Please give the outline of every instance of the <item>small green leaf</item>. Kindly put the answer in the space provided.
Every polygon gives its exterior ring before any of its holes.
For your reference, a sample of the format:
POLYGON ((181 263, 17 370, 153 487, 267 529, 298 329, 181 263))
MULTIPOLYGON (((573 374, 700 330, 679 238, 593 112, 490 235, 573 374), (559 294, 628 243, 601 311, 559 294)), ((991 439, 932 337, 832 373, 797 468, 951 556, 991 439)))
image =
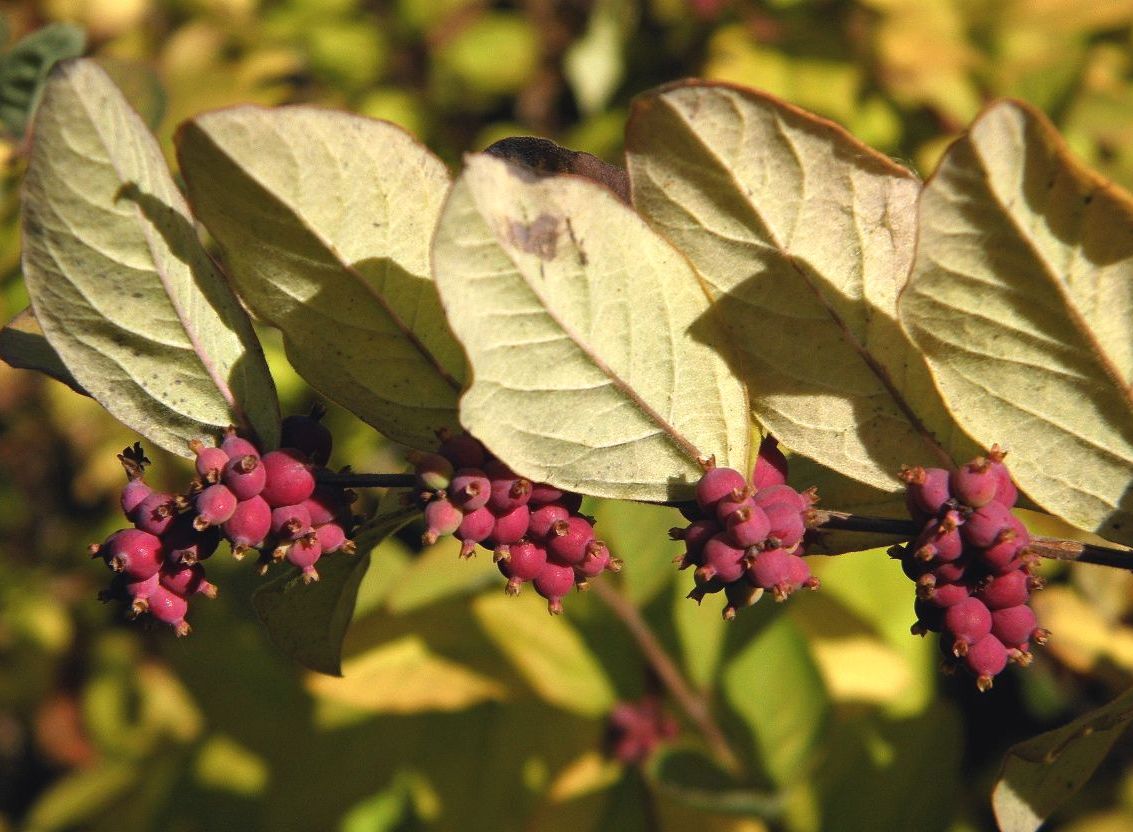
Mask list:
POLYGON ((214 434, 233 422, 252 428, 268 448, 278 442, 279 414, 274 385, 249 319, 200 245, 191 216, 166 167, 157 144, 101 69, 87 60, 60 63, 49 78, 37 116, 30 162, 23 193, 24 275, 36 317, 46 337, 77 382, 117 419, 159 446, 188 457, 190 440, 214 434))
POLYGON ((510 598, 500 592, 477 598, 473 604, 473 612, 484 632, 507 657, 532 688, 546 701, 571 712, 594 717, 604 715, 613 707, 616 697, 612 685, 598 661, 566 618, 548 616, 545 605, 532 597, 510 598))
POLYGON ((428 243, 450 180, 443 164, 398 127, 362 117, 311 107, 271 109, 247 106, 208 113, 184 124, 177 135, 177 152, 195 212, 224 249, 233 282, 256 315, 282 330, 289 360, 312 386, 394 440, 419 448, 435 448, 437 428, 458 429, 457 398, 464 379, 465 357, 448 329, 429 272, 428 243))
POLYGON ((1041 734, 1014 746, 1009 750, 992 796, 994 812, 1001 832, 1033 832, 1089 779, 1133 719, 1133 689, 1104 706, 1086 714, 1062 728, 1041 734))
MULTIPOLYGON (((975 449, 959 434, 935 391, 924 363, 897 324, 896 301, 912 258, 920 184, 913 174, 858 142, 838 126, 758 92, 717 84, 688 81, 637 98, 627 130, 627 156, 634 202, 641 214, 688 256, 709 285, 734 351, 733 371, 747 383, 752 408, 759 421, 790 448, 857 480, 887 491, 897 490, 895 475, 901 464, 971 456, 975 449)), ((708 331, 716 322, 704 319, 696 329, 708 331)))
POLYGON ((727 773, 720 770, 711 759, 691 748, 677 746, 663 749, 649 761, 648 772, 658 791, 688 807, 702 811, 730 815, 740 815, 772 819, 782 816, 785 807, 782 797, 777 794, 741 787, 727 773))
POLYGON ((0 58, 0 121, 11 135, 23 137, 49 72, 58 61, 81 56, 86 46, 85 33, 79 27, 66 23, 53 23, 36 30, 16 43, 11 50, 0 58))
POLYGON ((702 690, 710 690, 715 687, 716 676, 723 656, 729 623, 722 618, 721 611, 724 601, 722 595, 710 595, 700 604, 687 597, 694 585, 690 569, 678 574, 673 584, 671 618, 681 650, 684 665, 691 681, 702 690))
POLYGON ((13 367, 24 369, 36 370, 64 383, 80 394, 89 395, 73 377, 46 338, 30 306, 21 312, 0 330, 0 358, 13 367))
POLYGON ((754 741, 754 754, 777 785, 788 786, 808 775, 813 765, 812 753, 821 739, 828 710, 828 697, 805 638, 787 617, 779 616, 765 626, 725 668, 722 678, 722 688, 727 702, 747 725, 754 741))
POLYGON ((623 592, 636 606, 643 607, 671 583, 676 572, 673 559, 684 551, 683 544, 669 539, 667 531, 675 525, 685 525, 680 516, 671 508, 627 501, 595 500, 596 531, 601 539, 606 542, 612 555, 624 561, 620 576, 623 592))
POLYGON ((918 253, 900 307, 902 321, 928 359, 938 386, 961 426, 986 447, 997 442, 1013 452, 1008 463, 1019 486, 1043 508, 1079 527, 1123 543, 1133 543, 1133 237, 1133 198, 1073 160, 1054 127, 1038 112, 1018 102, 1003 102, 988 109, 947 153, 921 199, 918 253))
POLYGON ((434 275, 454 332, 467 349, 475 378, 461 401, 461 422, 515 470, 533 479, 591 495, 656 501, 687 495, 702 472, 695 459, 713 453, 721 464, 745 465, 750 424, 743 389, 713 347, 694 336, 692 325, 708 311, 708 299, 694 271, 680 255, 603 186, 575 177, 541 177, 488 155, 470 156, 445 205, 434 241, 434 275))

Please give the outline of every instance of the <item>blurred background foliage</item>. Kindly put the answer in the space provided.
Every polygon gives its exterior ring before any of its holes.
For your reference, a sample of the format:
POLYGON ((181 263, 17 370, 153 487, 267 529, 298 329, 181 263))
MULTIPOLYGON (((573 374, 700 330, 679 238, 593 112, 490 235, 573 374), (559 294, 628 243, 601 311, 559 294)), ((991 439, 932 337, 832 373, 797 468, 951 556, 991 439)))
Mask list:
MULTIPOLYGON (((0 830, 478 830, 984 829, 993 825, 987 797, 1006 747, 1113 698, 1133 677, 1133 596, 1130 575, 1095 567, 1047 567, 1048 588, 1034 603, 1056 638, 1028 672, 1008 671, 989 695, 936 672, 935 645, 909 637, 912 588, 881 550, 816 564, 824 589, 781 606, 764 603, 725 627, 715 606, 684 601, 691 576, 672 570, 671 510, 628 504, 592 504, 603 534, 627 565, 618 583, 713 708, 749 773, 736 780, 717 770, 686 723, 676 741, 637 768, 601 756, 603 717, 617 701, 658 694, 659 688, 622 623, 596 597, 571 597, 566 619, 550 619, 533 593, 509 600, 488 558, 460 564, 451 544, 421 550, 414 527, 382 544, 362 586, 341 680, 303 672, 269 644, 249 601, 259 579, 220 554, 209 564, 222 595, 194 604, 190 639, 132 624, 94 600, 108 573, 85 557, 85 545, 117 527, 118 451, 136 439, 89 401, 48 379, 0 364, 0 830)), ((927 176, 946 144, 992 97, 1013 96, 1035 103, 1053 118, 1077 153, 1121 185, 1133 185, 1133 0, 515 0, 4 0, 7 47, 54 21, 76 23, 87 36, 58 35, 108 69, 168 149, 174 127, 193 113, 237 103, 311 102, 391 120, 411 131, 450 164, 508 134, 538 134, 619 162, 624 119, 633 94, 683 76, 702 76, 762 88, 831 119, 927 176)), ((1133 748, 1122 744, 1057 820, 1059 828, 1082 832, 1133 828, 1133 748)), ((7 321, 27 304, 19 276, 18 195, 24 140, 18 115, 0 108, 10 134, 0 147, 0 317, 7 321)), ((401 451, 333 407, 337 464, 370 471, 402 470, 401 451)), ((263 332, 287 412, 305 409, 311 394, 286 365, 271 332, 263 332)), ((152 474, 173 489, 189 478, 184 461, 157 454, 152 474)))

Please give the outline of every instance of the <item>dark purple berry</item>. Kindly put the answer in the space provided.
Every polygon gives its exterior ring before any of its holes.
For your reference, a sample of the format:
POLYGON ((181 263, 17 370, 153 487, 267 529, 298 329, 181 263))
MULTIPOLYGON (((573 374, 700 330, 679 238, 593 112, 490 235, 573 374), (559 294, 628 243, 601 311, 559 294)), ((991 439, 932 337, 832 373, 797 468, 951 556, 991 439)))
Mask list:
POLYGON ((547 539, 547 546, 549 553, 565 564, 575 565, 581 562, 585 556, 587 546, 594 538, 594 532, 590 523, 583 517, 575 515, 553 524, 550 534, 547 539))
POLYGON ((258 455, 250 454, 229 459, 223 471, 222 478, 223 483, 231 490, 238 500, 246 500, 262 493, 267 479, 267 472, 258 455))
POLYGON ((985 692, 993 686, 993 678, 1006 668, 1007 658, 1007 651, 1003 643, 993 635, 988 634, 970 646, 964 656, 964 663, 977 678, 977 686, 981 692, 985 692))
POLYGON ((282 448, 264 455, 261 462, 266 472, 266 482, 261 495, 272 507, 301 503, 312 495, 315 485, 312 467, 303 453, 293 448, 282 448))
POLYGON ((163 537, 167 563, 172 564, 190 564, 207 559, 217 550, 221 536, 220 528, 210 527, 199 531, 194 525, 195 517, 189 514, 182 514, 177 518, 163 537))
POLYGON ((763 588, 754 586, 747 580, 741 580, 727 584, 724 588, 727 603, 723 610, 722 615, 725 621, 732 621, 736 616, 738 610, 751 606, 758 602, 764 594, 763 588))
POLYGON ((711 515, 715 515, 715 508, 718 502, 738 491, 742 491, 747 488, 747 484, 742 474, 734 469, 723 467, 712 467, 706 471, 696 485, 696 500, 701 509, 711 515))
POLYGON ((326 465, 330 458, 333 442, 333 437, 329 429, 319 421, 318 417, 305 415, 291 415, 282 420, 280 446, 295 448, 301 451, 316 465, 326 465))
POLYGON ((548 559, 532 580, 533 585, 537 593, 548 601, 548 612, 554 615, 563 613, 562 599, 569 593, 575 582, 574 570, 569 566, 558 564, 548 559))
POLYGON ((231 518, 235 512, 238 501, 236 497, 228 487, 222 484, 215 484, 207 487, 197 495, 194 502, 197 513, 194 523, 194 527, 200 530, 213 526, 219 526, 231 518))
POLYGON ((101 546, 96 544, 90 547, 91 556, 101 556, 112 570, 124 573, 135 581, 146 579, 157 573, 164 561, 164 551, 161 539, 156 535, 137 529, 122 529, 111 534, 101 546))
POLYGON ((761 441, 752 475, 752 486, 757 490, 773 485, 785 485, 787 481, 788 462, 785 456, 779 448, 777 440, 769 435, 761 441))
POLYGON ((434 544, 440 537, 452 534, 458 530, 464 517, 463 512, 446 499, 442 498, 432 500, 426 504, 424 511, 426 530, 422 538, 423 542, 428 545, 434 544))
POLYGON ((272 509, 262 496, 258 495, 247 500, 239 502, 231 518, 222 525, 223 533, 233 546, 233 552, 239 559, 247 549, 257 547, 263 544, 270 530, 272 515, 272 509))
POLYGON ((972 596, 946 608, 944 619, 944 627, 953 636, 952 653, 958 657, 963 657, 970 646, 990 634, 992 623, 991 613, 983 602, 972 596))

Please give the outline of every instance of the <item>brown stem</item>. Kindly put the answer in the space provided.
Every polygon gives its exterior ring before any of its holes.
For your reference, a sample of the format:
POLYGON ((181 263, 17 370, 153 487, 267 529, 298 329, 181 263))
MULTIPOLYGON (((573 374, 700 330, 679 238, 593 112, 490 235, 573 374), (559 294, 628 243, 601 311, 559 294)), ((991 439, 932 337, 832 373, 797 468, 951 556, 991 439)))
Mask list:
POLYGON ((711 752, 721 766, 731 774, 738 775, 742 772, 742 764, 731 748, 711 713, 704 698, 696 693, 684 678, 673 660, 667 653, 635 605, 607 582, 597 581, 592 584, 592 592, 609 607, 614 614, 627 628, 637 643, 640 650, 668 691, 701 733, 711 752))

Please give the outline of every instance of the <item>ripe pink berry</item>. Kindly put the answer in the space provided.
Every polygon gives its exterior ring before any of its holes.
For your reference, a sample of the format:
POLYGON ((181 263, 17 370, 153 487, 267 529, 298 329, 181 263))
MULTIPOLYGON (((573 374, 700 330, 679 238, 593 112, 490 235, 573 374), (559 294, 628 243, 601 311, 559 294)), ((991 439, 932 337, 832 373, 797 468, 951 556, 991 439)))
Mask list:
POLYGON ((556 615, 563 613, 562 599, 569 593, 575 582, 574 570, 569 566, 559 564, 549 559, 532 580, 533 585, 537 593, 548 601, 548 610, 550 614, 556 615))
POLYGON ((799 513, 804 512, 811 508, 813 502, 811 493, 801 493, 786 485, 771 485, 756 491, 753 498, 756 504, 765 509, 773 505, 782 503, 790 506, 799 513))
POLYGON ((471 512, 486 506, 492 494, 492 484, 483 470, 472 468, 464 468, 457 471, 451 482, 448 492, 449 498, 465 512, 471 512))
POLYGON ((463 512, 446 499, 441 498, 432 500, 426 504, 424 511, 426 530, 422 538, 423 542, 428 545, 434 544, 440 537, 451 534, 457 531, 464 517, 463 512))
POLYGON ((133 519, 136 527, 148 533, 160 536, 167 531, 178 513, 177 500, 170 494, 162 492, 153 492, 136 507, 133 519))
POLYGON ((222 481, 232 492, 238 500, 245 500, 262 493, 267 480, 267 472, 258 455, 249 454, 239 457, 235 457, 227 461, 222 474, 222 481))
POLYGON ((796 508, 785 503, 775 503, 763 508, 770 525, 768 541, 777 541, 779 546, 790 551, 800 543, 805 532, 805 525, 801 514, 796 508))
POLYGON ((476 544, 484 541, 491 537, 495 527, 496 519, 489 509, 482 507, 464 515, 458 528, 454 533, 455 537, 462 541, 460 556, 464 558, 470 557, 474 552, 476 544))
POLYGON ((773 485, 783 485, 787 483, 788 462, 785 456, 779 448, 777 440, 769 435, 761 441, 752 475, 752 486, 757 490, 773 485))
POLYGON ((303 453, 293 448, 282 448, 264 455, 261 462, 266 471, 266 482, 261 495, 271 506, 275 507, 300 503, 309 498, 314 491, 315 483, 312 467, 303 453))
MULTIPOLYGON (((161 585, 161 571, 143 580, 127 581, 124 585, 126 596, 131 605, 130 610, 131 617, 139 615, 149 609, 148 597, 161 585)), ((100 593, 100 599, 108 600, 116 594, 113 588, 109 593, 100 593)))
POLYGON ((1018 497, 1018 491, 1007 468, 1003 463, 1006 453, 997 444, 992 446, 988 454, 992 471, 997 479, 997 488, 994 500, 1009 508, 1014 506, 1018 497))
POLYGON ((606 570, 619 571, 622 563, 613 559, 606 544, 599 540, 593 540, 588 545, 582 562, 574 566, 577 581, 582 581, 596 577, 606 570))
POLYGON ((204 567, 199 563, 187 565, 164 566, 159 574, 161 585, 185 599, 194 594, 199 593, 211 598, 217 595, 217 587, 206 580, 204 567))
POLYGON ((187 600, 171 590, 159 585, 147 597, 148 610, 155 619, 172 627, 179 638, 189 635, 191 629, 185 618, 188 608, 187 600))
POLYGON ((487 506, 498 515, 509 513, 519 506, 528 504, 532 490, 532 484, 530 480, 517 476, 505 465, 497 460, 487 464, 484 470, 490 481, 491 490, 487 506))
POLYGON ((288 547, 286 557, 291 564, 301 569, 304 582, 309 583, 320 580, 315 565, 323 553, 316 535, 311 534, 292 542, 288 547))
POLYGON ((479 468, 483 466, 487 458, 486 450, 482 444, 470 434, 465 433, 449 437, 442 442, 439 453, 448 458, 457 469, 464 468, 479 468))
POLYGON ((762 508, 753 503, 735 511, 727 518, 727 533, 733 543, 740 548, 745 548, 763 543, 771 532, 771 524, 769 518, 762 508))
POLYGON ((935 519, 930 519, 925 525, 924 529, 912 544, 913 551, 916 557, 924 561, 956 561, 963 553, 963 541, 957 528, 942 528, 941 524, 935 519))
POLYGON ((211 526, 219 526, 231 518, 235 512, 238 501, 236 497, 228 487, 222 484, 215 484, 207 487, 197 495, 194 502, 197 513, 194 523, 194 527, 201 530, 211 526))
POLYGON ((501 573, 509 580, 505 591, 510 595, 518 594, 521 585, 525 582, 534 580, 540 573, 547 563, 547 552, 543 547, 527 541, 523 541, 510 546, 509 557, 498 561, 497 565, 501 573))
POLYGON ((726 526, 730 517, 741 509, 757 507, 752 497, 752 492, 745 488, 731 493, 723 497, 716 503, 715 512, 715 517, 719 524, 726 526))
POLYGON ((230 459, 251 455, 258 457, 260 456, 260 451, 253 443, 248 440, 238 436, 233 432, 229 432, 222 441, 220 447, 230 459))
POLYGON ((555 522, 547 539, 547 547, 550 554, 564 563, 572 565, 580 563, 585 556, 587 546, 594 538, 594 532, 590 523, 581 516, 573 515, 564 520, 555 522))
POLYGON ((151 487, 139 477, 128 480, 121 493, 121 507, 127 518, 134 522, 136 512, 145 499, 153 493, 151 487))
POLYGON ((990 460, 985 457, 979 457, 963 465, 951 472, 949 484, 951 493, 961 502, 974 508, 979 508, 993 501, 996 495, 999 478, 992 470, 990 460))
POLYGON ((922 521, 938 514, 945 503, 951 498, 950 485, 950 474, 946 469, 915 467, 902 469, 900 477, 906 484, 906 501, 911 514, 922 521))
POLYGON ((983 602, 976 598, 969 597, 945 609, 944 627, 953 636, 952 653, 958 657, 963 657, 970 646, 990 634, 992 623, 991 613, 983 602))
POLYGON ((979 552, 978 558, 986 568, 994 573, 1002 573, 1018 569, 1018 561, 1024 548, 1030 544, 1030 536, 1026 528, 1020 520, 1013 515, 1008 514, 1007 529, 999 534, 992 545, 979 552))
POLYGON ((528 531, 528 536, 538 540, 545 540, 550 534, 554 523, 567 520, 570 514, 565 507, 552 502, 532 508, 529 502, 530 516, 528 531))
POLYGON ((272 509, 271 533, 284 540, 295 540, 311 531, 312 527, 310 515, 305 503, 289 506, 283 506, 272 509))
POLYGON ((224 469, 229 460, 228 455, 220 447, 209 447, 199 440, 194 440, 189 444, 196 456, 195 463, 195 470, 204 483, 214 483, 219 482, 224 469))
POLYGON ((970 588, 966 583, 941 581, 937 580, 931 583, 918 583, 918 597, 923 599, 935 606, 941 608, 950 608, 968 599, 971 594, 970 588))
POLYGON ((996 502, 991 502, 978 509, 971 514, 960 528, 961 535, 967 544, 976 548, 986 549, 998 542, 1000 533, 1012 528, 1011 520, 1012 516, 1007 508, 996 502))
POLYGON ((993 635, 988 634, 969 647, 964 657, 964 663, 977 678, 977 686, 982 693, 992 688, 994 676, 998 675, 1006 667, 1007 659, 1007 651, 1003 643, 993 635))
POLYGON ((232 516, 222 525, 223 533, 232 545, 234 554, 239 558, 247 548, 262 546, 270 530, 272 515, 271 508, 262 496, 258 495, 245 501, 239 501, 232 516))
POLYGON ((1008 648, 1026 649, 1030 642, 1037 627, 1037 622, 1034 611, 1024 603, 1014 606, 992 610, 992 633, 1008 648))
POLYGON ((491 539, 497 546, 511 544, 523 539, 526 534, 530 519, 530 511, 527 505, 520 505, 507 514, 496 517, 491 539))
POLYGON ((146 579, 157 573, 164 561, 164 551, 161 539, 157 536, 139 529, 121 529, 111 534, 102 545, 91 545, 90 550, 92 556, 101 556, 114 572, 123 572, 135 581, 146 579))
POLYGON ((683 540, 685 544, 685 553, 680 563, 680 568, 684 569, 693 565, 701 565, 703 561, 701 556, 704 546, 709 539, 722 531, 719 525, 713 520, 700 520, 692 522, 687 528, 673 527, 668 533, 673 540, 683 540))
POLYGON ((281 426, 281 446, 299 449, 316 465, 326 465, 329 460, 333 443, 333 437, 329 429, 319 421, 319 416, 294 414, 283 419, 281 426))
POLYGON ((773 548, 759 552, 747 568, 747 574, 750 581, 755 585, 764 589, 774 591, 777 587, 786 586, 790 578, 790 561, 788 552, 781 548, 773 548))
POLYGON ((313 528, 324 556, 341 550, 351 555, 354 551, 354 543, 348 539, 345 531, 341 525, 335 522, 328 522, 313 528))
POLYGON ((742 577, 746 569, 744 549, 733 546, 726 534, 719 534, 709 539, 704 545, 702 557, 703 565, 700 570, 703 577, 708 578, 716 577, 725 583, 736 581, 742 577))
POLYGON ((437 491, 449 489, 455 472, 453 465, 447 458, 439 454, 416 451, 411 451, 406 457, 414 464, 418 486, 425 491, 437 491))
POLYGON ((706 471, 696 485, 696 500, 701 509, 709 515, 714 515, 717 503, 737 491, 743 491, 748 486, 742 474, 734 469, 723 467, 713 467, 706 471))
POLYGON ((795 554, 790 554, 788 558, 788 584, 795 590, 803 588, 817 590, 820 584, 819 579, 813 576, 805 559, 795 554))
POLYGON ((349 520, 349 507, 353 492, 347 492, 340 488, 320 484, 304 503, 310 515, 312 524, 316 526, 332 522, 342 523, 349 520))
POLYGON ((993 617, 996 610, 1004 609, 1024 604, 1028 601, 1030 593, 1030 578, 1024 571, 1015 570, 1002 575, 991 577, 979 587, 975 594, 993 611, 993 617))

